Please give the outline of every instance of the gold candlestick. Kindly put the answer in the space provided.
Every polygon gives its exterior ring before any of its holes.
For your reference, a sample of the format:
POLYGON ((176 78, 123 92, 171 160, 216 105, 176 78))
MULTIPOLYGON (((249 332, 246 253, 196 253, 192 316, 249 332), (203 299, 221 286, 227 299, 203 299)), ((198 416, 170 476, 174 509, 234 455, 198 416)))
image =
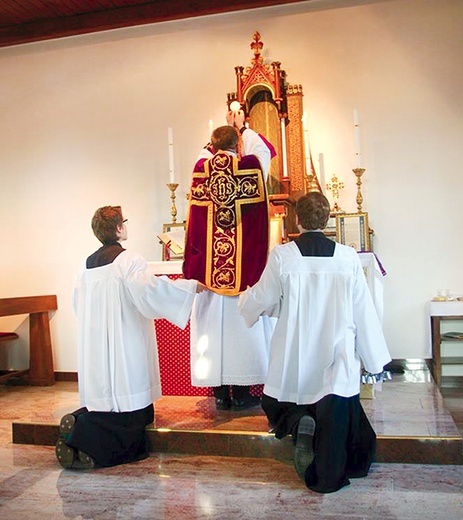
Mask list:
POLYGON ((362 183, 361 178, 365 170, 364 168, 354 168, 353 171, 357 178, 357 196, 356 198, 358 213, 361 213, 362 211, 363 195, 362 197, 361 187, 362 183))
POLYGON ((177 210, 175 202, 176 197, 175 192, 175 191, 179 185, 178 183, 168 183, 167 186, 171 192, 171 196, 170 197, 172 201, 171 208, 172 223, 175 223, 176 221, 177 210))
POLYGON ((344 183, 338 180, 337 176, 333 175, 331 179, 331 183, 327 183, 326 188, 327 190, 331 190, 334 203, 334 205, 332 211, 335 212, 344 212, 339 206, 337 200, 338 202, 339 194, 340 190, 344 189, 344 183))

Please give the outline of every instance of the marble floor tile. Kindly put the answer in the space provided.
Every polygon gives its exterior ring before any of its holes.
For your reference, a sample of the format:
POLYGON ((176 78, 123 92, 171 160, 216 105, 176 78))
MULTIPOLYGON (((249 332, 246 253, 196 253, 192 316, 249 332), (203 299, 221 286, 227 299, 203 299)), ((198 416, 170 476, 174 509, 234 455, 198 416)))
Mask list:
POLYGON ((290 465, 272 460, 213 457, 175 456, 156 455, 138 463, 86 472, 65 471, 57 465, 52 448, 33 446, 14 446, 14 457, 6 456, 11 447, 0 447, 0 516, 6 520, 26 520, 71 518, 200 520, 205 519, 279 520, 283 518, 300 519, 359 519, 460 520, 463 506, 463 466, 433 466, 386 464, 374 464, 368 478, 352 480, 351 485, 333 494, 321 495, 307 490, 290 465))
MULTIPOLYGON (((59 383, 52 387, 16 387, 0 386, 0 520, 78 519, 223 520, 280 520, 284 519, 343 520, 379 519, 384 520, 461 520, 463 516, 463 465, 374 464, 367 478, 351 480, 351 485, 333 494, 322 495, 309 491, 299 479, 290 462, 271 459, 161 454, 156 454, 138 463, 84 472, 63 470, 57 463, 53 447, 13 444, 11 430, 13 421, 57 424, 62 415, 78 407, 77 385, 73 383, 59 383)), ((378 434, 417 435, 435 436, 460 434, 440 393, 430 380, 411 381, 395 379, 392 385, 385 384, 374 400, 363 400, 363 405, 378 434)), ((213 399, 202 397, 165 397, 156 403, 156 427, 184 429, 205 429, 256 432, 267 431, 266 419, 260 409, 238 414, 215 411, 213 399)), ((461 404, 462 394, 455 394, 452 405, 457 411, 461 404)))

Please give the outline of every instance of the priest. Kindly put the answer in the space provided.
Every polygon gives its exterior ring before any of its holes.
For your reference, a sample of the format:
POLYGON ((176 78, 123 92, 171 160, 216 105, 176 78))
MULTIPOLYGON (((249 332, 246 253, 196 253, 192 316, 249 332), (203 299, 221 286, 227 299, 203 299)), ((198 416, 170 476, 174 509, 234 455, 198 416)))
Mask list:
POLYGON ((309 489, 322 493, 333 492, 349 484, 349 478, 366 476, 374 456, 376 436, 362 408, 359 398, 362 366, 371 374, 380 374, 391 359, 358 255, 354 249, 330 240, 322 233, 329 219, 330 204, 321 192, 311 192, 298 199, 296 206, 297 225, 301 233, 295 241, 275 247, 270 254, 268 263, 259 282, 240 296, 240 311, 249 326, 253 326, 262 314, 277 316, 277 322, 271 345, 269 370, 262 399, 262 406, 278 439, 291 434, 295 445, 294 460, 297 473, 309 489))
POLYGON ((217 409, 237 411, 260 405, 260 398, 250 395, 250 385, 264 383, 267 374, 269 341, 273 325, 268 317, 257 320, 251 328, 247 327, 237 308, 238 295, 259 279, 267 261, 269 238, 269 225, 266 183, 271 157, 271 149, 266 141, 254 131, 244 126, 244 112, 240 110, 226 114, 228 125, 214 129, 211 138, 211 145, 201 151, 194 169, 190 191, 183 270, 185 278, 200 280, 209 290, 196 297, 191 318, 191 378, 193 387, 214 387, 217 409), (238 153, 238 144, 242 139, 243 156, 238 153))

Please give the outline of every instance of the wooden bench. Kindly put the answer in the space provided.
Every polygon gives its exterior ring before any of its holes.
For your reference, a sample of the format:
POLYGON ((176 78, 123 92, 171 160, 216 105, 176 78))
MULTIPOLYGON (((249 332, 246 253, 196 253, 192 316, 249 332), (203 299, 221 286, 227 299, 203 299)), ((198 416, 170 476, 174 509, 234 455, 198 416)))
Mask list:
MULTIPOLYGON (((53 357, 49 323, 49 311, 57 310, 57 295, 21 297, 11 298, 0 298, 0 317, 25 314, 29 314, 29 334, 30 356, 29 369, 20 371, 12 371, 0 377, 0 383, 12 377, 26 376, 28 384, 39 386, 52 386, 55 381, 54 374, 53 357)), ((16 339, 18 335, 13 332, 1 332, 0 337, 0 343, 16 339)))

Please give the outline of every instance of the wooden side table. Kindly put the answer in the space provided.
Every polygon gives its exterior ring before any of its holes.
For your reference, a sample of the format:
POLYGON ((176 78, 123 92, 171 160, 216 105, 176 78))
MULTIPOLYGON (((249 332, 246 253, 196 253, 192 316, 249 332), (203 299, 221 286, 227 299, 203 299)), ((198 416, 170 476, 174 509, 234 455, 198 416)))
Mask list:
POLYGON ((437 385, 441 386, 443 374, 443 368, 448 367, 461 367, 463 376, 463 301, 431 301, 430 306, 431 334, 432 360, 431 365, 431 373, 437 385), (455 332, 461 331, 461 336, 448 337, 449 328, 455 332), (453 348, 456 351, 450 355, 446 351, 445 347, 453 348))

